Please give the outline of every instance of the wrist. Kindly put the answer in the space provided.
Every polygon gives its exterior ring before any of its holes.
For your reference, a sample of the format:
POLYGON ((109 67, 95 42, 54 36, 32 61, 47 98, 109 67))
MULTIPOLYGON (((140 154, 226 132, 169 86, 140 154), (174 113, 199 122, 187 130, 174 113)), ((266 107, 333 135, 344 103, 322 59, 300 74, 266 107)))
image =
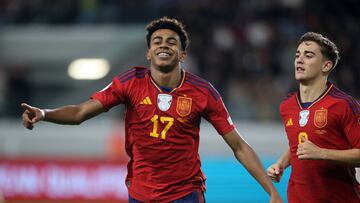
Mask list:
POLYGON ((45 120, 45 116, 46 114, 45 110, 41 109, 39 109, 41 113, 42 119, 43 120, 45 120))
POLYGON ((276 197, 280 196, 278 192, 275 188, 276 187, 274 187, 270 189, 269 195, 272 197, 276 197))
POLYGON ((319 148, 320 154, 320 159, 325 160, 327 159, 327 149, 319 148))
POLYGON ((280 169, 283 169, 284 167, 284 165, 282 161, 275 162, 277 163, 275 164, 279 165, 280 169))

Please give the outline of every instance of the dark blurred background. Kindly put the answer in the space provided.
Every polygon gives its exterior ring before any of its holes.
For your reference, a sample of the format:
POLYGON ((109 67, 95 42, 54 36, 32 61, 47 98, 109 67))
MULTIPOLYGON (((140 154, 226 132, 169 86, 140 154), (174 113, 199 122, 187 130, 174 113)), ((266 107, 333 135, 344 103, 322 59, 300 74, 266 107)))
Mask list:
MULTIPOLYGON (((129 1, 107 0, 1 0, 0 5, 0 43, 7 45, 1 46, 0 63, 0 116, 19 117, 21 110, 18 104, 22 101, 27 101, 36 105, 51 106, 59 103, 37 98, 45 95, 49 98, 75 94, 76 82, 66 83, 66 71, 70 59, 53 56, 51 60, 45 54, 54 52, 56 43, 42 41, 42 46, 32 49, 28 47, 28 52, 41 52, 43 57, 32 57, 33 53, 13 53, 11 49, 18 43, 22 46, 31 45, 35 37, 43 37, 47 40, 59 40, 53 30, 60 29, 60 33, 74 32, 75 27, 88 27, 99 30, 111 27, 134 26, 138 25, 144 36, 146 32, 140 28, 153 19, 163 16, 176 17, 185 23, 190 34, 191 44, 189 51, 190 56, 184 68, 196 73, 210 81, 218 89, 234 118, 257 120, 269 120, 278 119, 278 105, 287 93, 297 87, 293 77, 293 63, 297 40, 306 31, 320 32, 331 39, 338 45, 341 55, 340 63, 331 75, 331 81, 356 98, 360 97, 359 39, 360 33, 359 15, 360 3, 355 0, 338 1, 334 0, 322 1, 292 0, 259 0, 247 1, 225 0, 221 1, 211 0, 135 0, 129 1), (9 29, 16 33, 15 28, 24 34, 28 31, 28 35, 22 37, 20 43, 11 38, 9 29), (42 72, 35 77, 33 72, 42 72), (46 35, 55 37, 47 39, 46 35), (1 39, 1 32, 5 37, 1 39)), ((140 56, 144 56, 146 48, 141 48, 134 51, 134 44, 125 45, 120 43, 110 45, 117 46, 121 49, 130 50, 138 56, 130 65, 126 57, 114 57, 110 59, 112 68, 116 74, 138 64, 148 65, 140 56)), ((84 55, 91 56, 91 52, 84 46, 84 55)), ((99 82, 106 86, 110 76, 99 82)), ((89 87, 91 82, 78 82, 89 87)), ((84 94, 82 99, 86 99, 89 94, 84 94)), ((80 49, 75 43, 73 49, 80 49)), ((85 35, 87 31, 82 31, 81 35, 85 35)), ((142 37, 140 43, 146 43, 142 37)), ((101 55, 96 52, 93 57, 101 55)))

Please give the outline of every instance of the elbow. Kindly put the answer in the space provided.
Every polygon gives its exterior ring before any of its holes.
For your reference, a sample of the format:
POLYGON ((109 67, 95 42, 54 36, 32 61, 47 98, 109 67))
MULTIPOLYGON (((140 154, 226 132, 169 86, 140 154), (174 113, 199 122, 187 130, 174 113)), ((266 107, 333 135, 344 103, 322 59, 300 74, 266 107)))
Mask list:
POLYGON ((238 145, 237 147, 233 149, 234 156, 235 156, 241 163, 243 159, 246 158, 246 154, 250 149, 251 151, 250 147, 245 145, 245 146, 238 145))

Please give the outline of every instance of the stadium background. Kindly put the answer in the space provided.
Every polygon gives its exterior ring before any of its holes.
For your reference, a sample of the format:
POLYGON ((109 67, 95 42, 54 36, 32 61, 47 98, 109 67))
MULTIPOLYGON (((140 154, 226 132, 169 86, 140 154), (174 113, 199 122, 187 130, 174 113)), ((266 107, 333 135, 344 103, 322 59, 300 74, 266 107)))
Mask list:
MULTIPOLYGON (((101 0, 1 0, 0 5, 0 189, 8 202, 90 202, 108 202, 127 198, 124 182, 126 156, 122 150, 123 136, 122 120, 123 108, 119 107, 79 126, 60 126, 48 123, 39 123, 32 132, 22 128, 20 103, 24 101, 43 108, 53 108, 61 105, 78 103, 87 99, 90 94, 101 89, 108 84, 113 76, 135 65, 148 65, 144 58, 146 52, 144 27, 149 21, 162 16, 177 17, 187 25, 191 41, 188 58, 182 67, 209 80, 219 90, 239 130, 258 153, 266 168, 286 149, 287 141, 278 115, 278 105, 288 92, 297 88, 293 78, 293 62, 297 39, 306 31, 320 32, 332 39, 338 46, 341 52, 341 61, 331 75, 331 81, 356 98, 360 99, 360 45, 358 37, 360 33, 360 3, 355 0, 336 1, 282 0, 255 1, 215 0, 135 0, 129 1, 101 0), (69 63, 80 58, 102 58, 108 61, 111 69, 106 76, 97 80, 73 80, 68 73, 69 63)), ((203 169, 208 177, 206 198, 208 202, 267 202, 268 198, 265 193, 235 160, 227 146, 208 123, 204 120, 201 132, 201 154, 203 162, 203 169)), ((280 183, 275 185, 285 199, 289 169, 280 183)))

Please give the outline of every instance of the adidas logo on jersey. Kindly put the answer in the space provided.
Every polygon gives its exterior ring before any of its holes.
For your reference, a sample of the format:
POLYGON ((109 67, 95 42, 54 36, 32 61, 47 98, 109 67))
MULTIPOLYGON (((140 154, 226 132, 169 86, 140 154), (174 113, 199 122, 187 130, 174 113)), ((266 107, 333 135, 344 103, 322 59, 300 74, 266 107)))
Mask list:
POLYGON ((140 104, 151 105, 152 105, 152 103, 149 97, 148 96, 140 102, 140 104))
POLYGON ((287 127, 294 125, 293 124, 292 118, 291 118, 287 121, 286 126, 287 127))

